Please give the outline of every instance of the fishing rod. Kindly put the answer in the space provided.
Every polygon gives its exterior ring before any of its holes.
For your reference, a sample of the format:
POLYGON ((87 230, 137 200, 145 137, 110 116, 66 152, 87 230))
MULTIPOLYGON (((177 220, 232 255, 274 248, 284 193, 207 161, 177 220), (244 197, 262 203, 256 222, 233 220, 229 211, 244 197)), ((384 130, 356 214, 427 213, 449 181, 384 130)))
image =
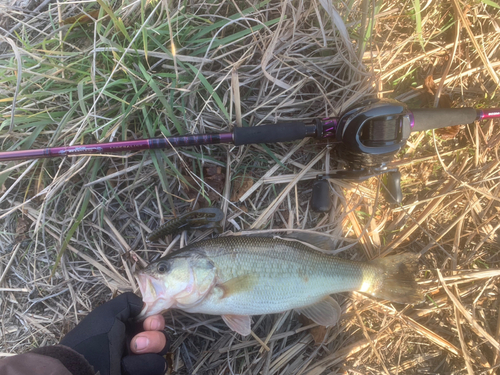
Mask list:
POLYGON ((316 211, 324 212, 329 210, 329 190, 327 178, 336 178, 360 180, 387 173, 388 177, 386 185, 388 192, 387 199, 393 203, 401 203, 402 195, 400 184, 400 175, 398 169, 389 169, 387 165, 398 151, 404 146, 411 133, 470 123, 479 120, 500 118, 500 109, 451 108, 447 109, 410 109, 403 103, 389 99, 368 99, 347 109, 341 116, 323 119, 318 119, 311 123, 295 122, 249 127, 235 127, 233 132, 198 134, 105 143, 0 152, 0 161, 24 160, 84 155, 89 154, 113 154, 125 151, 134 151, 217 144, 233 144, 237 146, 252 144, 286 142, 299 140, 309 137, 320 139, 333 139, 338 143, 336 150, 339 158, 347 163, 347 168, 336 172, 319 176, 313 185, 313 192, 311 200, 312 208, 316 211))

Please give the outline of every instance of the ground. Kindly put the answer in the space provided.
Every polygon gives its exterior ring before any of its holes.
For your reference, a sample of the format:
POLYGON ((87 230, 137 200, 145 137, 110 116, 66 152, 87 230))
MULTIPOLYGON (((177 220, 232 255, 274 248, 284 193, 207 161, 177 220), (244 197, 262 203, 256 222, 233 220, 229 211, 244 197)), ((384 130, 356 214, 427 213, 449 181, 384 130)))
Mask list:
MULTIPOLYGON (((345 312, 338 325, 324 330, 292 312, 254 317, 254 336, 244 338, 228 330, 220 317, 171 311, 165 315, 171 340, 172 373, 227 374, 418 374, 494 373, 499 365, 500 314, 497 281, 500 274, 499 206, 499 120, 487 120, 438 131, 412 134, 404 148, 393 157, 388 167, 400 167, 403 204, 389 204, 378 177, 361 182, 329 179, 332 208, 325 214, 309 209, 314 176, 346 166, 337 155, 338 143, 322 140, 243 146, 219 145, 102 155, 3 162, 0 171, 0 357, 55 343, 95 307, 124 291, 138 291, 133 275, 138 257, 150 262, 165 252, 214 234, 213 230, 194 231, 148 244, 145 236, 161 223, 195 208, 214 206, 224 211, 223 231, 298 229, 331 234, 331 253, 350 259, 365 260, 402 252, 420 253, 418 281, 426 293, 426 301, 418 305, 398 305, 351 292, 335 296, 345 312)), ((498 95, 499 72, 500 10, 496 2, 349 1, 184 1, 10 2, 0 1, 0 75, 1 151, 29 149, 181 135, 231 131, 236 126, 255 126, 336 116, 366 98, 397 99, 411 108, 500 107, 498 95)))

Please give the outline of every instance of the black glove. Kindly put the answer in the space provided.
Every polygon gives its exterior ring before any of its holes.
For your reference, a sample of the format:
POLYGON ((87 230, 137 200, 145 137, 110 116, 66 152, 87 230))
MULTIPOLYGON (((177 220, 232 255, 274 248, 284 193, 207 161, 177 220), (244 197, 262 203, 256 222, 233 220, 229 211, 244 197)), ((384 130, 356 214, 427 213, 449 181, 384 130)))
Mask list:
POLYGON ((84 356, 87 361, 92 365, 95 371, 99 371, 101 375, 163 375, 167 368, 165 360, 162 355, 166 354, 167 345, 160 354, 132 354, 129 348, 130 341, 134 334, 138 333, 137 327, 138 323, 131 322, 131 318, 136 317, 141 311, 143 304, 141 298, 132 293, 126 293, 98 307, 87 316, 71 331, 64 337, 60 344, 71 348, 84 356))

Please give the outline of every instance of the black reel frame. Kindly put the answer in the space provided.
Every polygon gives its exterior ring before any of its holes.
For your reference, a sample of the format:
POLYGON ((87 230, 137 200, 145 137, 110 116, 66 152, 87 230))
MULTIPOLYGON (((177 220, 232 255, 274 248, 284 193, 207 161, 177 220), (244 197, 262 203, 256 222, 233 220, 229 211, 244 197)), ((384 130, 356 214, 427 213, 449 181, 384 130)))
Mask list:
POLYGON ((393 158, 406 144, 411 132, 413 123, 411 113, 403 103, 388 99, 370 99, 348 108, 338 121, 335 133, 335 139, 339 143, 336 149, 338 157, 348 165, 346 169, 323 175, 319 175, 313 185, 311 200, 311 208, 318 212, 326 212, 331 208, 330 200, 328 178, 334 178, 361 181, 382 174, 387 174, 385 198, 391 203, 399 205, 402 201, 402 193, 400 185, 401 176, 398 169, 390 169, 386 166, 393 158))

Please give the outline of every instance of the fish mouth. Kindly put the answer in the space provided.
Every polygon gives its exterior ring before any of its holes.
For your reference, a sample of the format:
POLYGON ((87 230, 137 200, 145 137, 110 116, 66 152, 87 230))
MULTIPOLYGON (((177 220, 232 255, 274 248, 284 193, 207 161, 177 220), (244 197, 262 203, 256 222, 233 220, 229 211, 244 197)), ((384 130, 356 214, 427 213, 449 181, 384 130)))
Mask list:
POLYGON ((169 297, 167 296, 165 283, 146 274, 138 273, 134 275, 138 283, 142 296, 144 306, 141 312, 137 318, 140 320, 152 315, 160 313, 164 310, 168 309, 172 304, 169 297))

